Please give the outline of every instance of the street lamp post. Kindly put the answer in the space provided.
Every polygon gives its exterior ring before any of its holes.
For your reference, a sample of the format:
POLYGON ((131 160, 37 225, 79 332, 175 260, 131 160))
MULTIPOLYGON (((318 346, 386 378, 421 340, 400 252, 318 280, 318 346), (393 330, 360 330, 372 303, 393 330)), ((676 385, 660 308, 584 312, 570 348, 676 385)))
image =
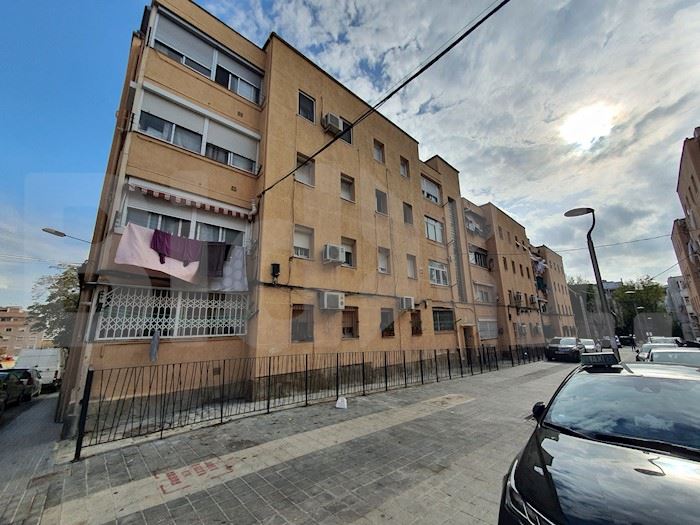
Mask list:
POLYGON ((596 223, 594 209, 587 207, 569 209, 564 215, 567 217, 575 217, 590 214, 592 215, 592 223, 590 228, 587 233, 587 243, 601 303, 601 307, 604 315, 607 330, 610 335, 611 347, 619 360, 619 353, 616 342, 614 328, 610 321, 611 314, 605 294, 594 245, 592 238, 592 232, 596 223))
POLYGON ((88 244, 92 244, 90 241, 76 237, 67 234, 62 231, 49 227, 41 228, 44 232, 61 238, 66 237, 83 242, 88 244))

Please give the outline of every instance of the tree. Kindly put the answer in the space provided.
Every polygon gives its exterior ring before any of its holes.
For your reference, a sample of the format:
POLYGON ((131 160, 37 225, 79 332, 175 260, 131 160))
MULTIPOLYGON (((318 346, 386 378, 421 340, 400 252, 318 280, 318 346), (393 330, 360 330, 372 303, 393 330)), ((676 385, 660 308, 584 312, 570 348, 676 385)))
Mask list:
POLYGON ((613 292, 613 298, 618 306, 617 317, 617 324, 620 333, 626 334, 630 334, 634 333, 634 320, 640 310, 645 314, 665 312, 665 308, 663 303, 666 291, 663 286, 653 281, 648 275, 635 281, 627 281, 613 292), (634 293, 625 293, 628 291, 634 291, 634 293))
POLYGON ((45 275, 39 278, 34 285, 32 291, 33 304, 28 309, 30 320, 33 329, 42 330, 51 338, 56 346, 66 348, 70 347, 77 309, 79 301, 79 283, 77 266, 69 265, 59 265, 61 272, 57 274, 45 275))

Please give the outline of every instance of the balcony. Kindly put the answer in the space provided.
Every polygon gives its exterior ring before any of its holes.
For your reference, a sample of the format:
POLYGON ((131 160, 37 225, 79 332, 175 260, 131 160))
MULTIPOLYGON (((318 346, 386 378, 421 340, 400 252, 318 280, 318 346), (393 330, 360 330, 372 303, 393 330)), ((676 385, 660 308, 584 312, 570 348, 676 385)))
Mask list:
POLYGON ((95 339, 99 341, 134 339, 150 339, 157 330, 163 338, 205 337, 214 336, 243 336, 247 333, 248 295, 244 293, 233 293, 182 291, 165 288, 155 288, 128 286, 116 286, 108 291, 101 293, 99 299, 101 307, 96 318, 95 339))

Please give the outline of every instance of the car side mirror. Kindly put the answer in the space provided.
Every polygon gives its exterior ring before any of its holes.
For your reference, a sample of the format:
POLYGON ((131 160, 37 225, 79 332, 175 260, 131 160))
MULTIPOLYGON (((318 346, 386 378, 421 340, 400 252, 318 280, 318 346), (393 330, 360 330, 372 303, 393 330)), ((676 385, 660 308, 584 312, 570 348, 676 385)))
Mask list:
POLYGON ((545 411, 545 404, 542 402, 538 402, 533 405, 532 410, 532 414, 537 421, 539 422, 541 419, 545 411))

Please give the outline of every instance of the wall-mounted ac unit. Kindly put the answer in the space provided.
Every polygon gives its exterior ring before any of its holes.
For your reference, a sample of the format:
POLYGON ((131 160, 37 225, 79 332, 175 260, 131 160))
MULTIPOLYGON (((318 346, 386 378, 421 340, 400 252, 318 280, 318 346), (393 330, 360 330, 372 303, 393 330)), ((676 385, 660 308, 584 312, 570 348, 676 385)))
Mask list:
POLYGON ((410 296, 401 296, 403 297, 399 297, 399 304, 400 310, 413 310, 415 306, 414 299, 414 297, 410 296))
POLYGON ((322 121, 322 125, 324 129, 330 133, 335 134, 342 132, 343 124, 341 118, 337 115, 330 113, 328 113, 323 116, 322 121))
POLYGON ((345 307, 345 294, 341 292, 319 292, 319 297, 320 309, 325 310, 343 310, 345 307))
POLYGON ((345 248, 339 245, 331 244, 325 244, 323 250, 323 254, 322 259, 324 264, 331 263, 341 264, 345 262, 345 248))

